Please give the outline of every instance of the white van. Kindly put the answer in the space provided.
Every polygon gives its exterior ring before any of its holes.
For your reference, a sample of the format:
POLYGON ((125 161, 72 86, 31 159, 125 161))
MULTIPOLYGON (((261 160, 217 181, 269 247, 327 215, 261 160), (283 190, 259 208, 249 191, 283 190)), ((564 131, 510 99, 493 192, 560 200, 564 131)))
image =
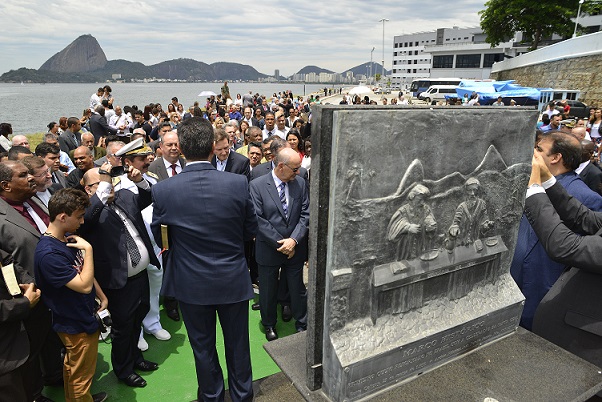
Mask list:
POLYGON ((418 97, 418 99, 423 100, 428 104, 434 101, 445 100, 445 95, 456 95, 456 85, 433 85, 428 88, 426 92, 422 92, 418 97))

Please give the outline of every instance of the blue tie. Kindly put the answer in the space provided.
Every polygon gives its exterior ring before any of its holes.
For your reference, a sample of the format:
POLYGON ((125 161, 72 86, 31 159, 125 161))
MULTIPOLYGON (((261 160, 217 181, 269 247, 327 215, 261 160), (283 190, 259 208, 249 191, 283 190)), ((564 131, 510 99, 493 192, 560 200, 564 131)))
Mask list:
POLYGON ((286 217, 288 218, 288 209, 286 199, 285 188, 286 184, 287 183, 283 182, 279 185, 279 196, 282 207, 286 217))

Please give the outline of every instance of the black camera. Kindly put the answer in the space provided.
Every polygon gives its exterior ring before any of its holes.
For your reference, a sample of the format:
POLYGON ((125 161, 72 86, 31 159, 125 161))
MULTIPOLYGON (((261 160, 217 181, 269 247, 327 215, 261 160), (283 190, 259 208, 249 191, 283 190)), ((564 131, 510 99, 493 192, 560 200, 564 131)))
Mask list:
MULTIPOLYGON (((97 311, 95 314, 95 317, 99 325, 100 331, 102 333, 107 333, 110 327, 112 327, 112 319, 110 313, 108 310, 109 309, 105 309, 101 311, 97 311)), ((99 304, 97 304, 97 309, 99 306, 99 304)))
POLYGON ((110 175, 112 177, 116 177, 121 176, 129 172, 129 167, 127 166, 115 166, 111 168, 110 175))

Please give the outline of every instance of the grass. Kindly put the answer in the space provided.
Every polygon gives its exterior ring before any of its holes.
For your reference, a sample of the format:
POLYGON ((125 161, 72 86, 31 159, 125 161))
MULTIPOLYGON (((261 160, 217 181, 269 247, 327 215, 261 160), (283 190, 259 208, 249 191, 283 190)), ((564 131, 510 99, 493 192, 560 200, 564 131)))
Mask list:
MULTIPOLYGON (((151 335, 144 335, 150 347, 144 354, 145 359, 159 363, 160 367, 157 371, 149 373, 139 373, 147 380, 148 384, 145 388, 131 388, 119 382, 111 369, 110 356, 111 348, 109 344, 100 343, 97 367, 92 388, 92 393, 103 391, 108 393, 111 401, 137 401, 144 402, 191 401, 196 399, 197 387, 196 374, 193 355, 183 321, 175 322, 167 318, 161 310, 161 321, 164 327, 173 335, 169 341, 158 341, 151 335)), ((254 381, 279 372, 279 368, 264 350, 262 345, 266 342, 260 321, 260 313, 251 309, 252 299, 249 304, 249 331, 252 367, 254 381)), ((227 375, 223 341, 220 328, 218 323, 216 345, 224 375, 224 380, 227 387, 227 375)), ((279 319, 277 328, 280 337, 295 334, 294 320, 286 323, 279 319)), ((55 401, 65 401, 62 387, 45 387, 44 394, 55 401)))
POLYGON ((43 132, 37 132, 39 133, 28 134, 26 135, 29 141, 30 145, 30 149, 33 151, 35 150, 36 146, 44 141, 44 135, 47 133, 43 132))

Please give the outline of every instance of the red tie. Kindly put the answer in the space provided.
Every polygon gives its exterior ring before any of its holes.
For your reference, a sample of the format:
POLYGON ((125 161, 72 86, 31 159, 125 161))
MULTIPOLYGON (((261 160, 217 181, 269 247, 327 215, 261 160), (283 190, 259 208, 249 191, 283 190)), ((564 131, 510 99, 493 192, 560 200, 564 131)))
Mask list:
POLYGON ((171 166, 172 172, 172 177, 176 175, 177 175, 176 166, 177 166, 176 164, 172 164, 171 166))

